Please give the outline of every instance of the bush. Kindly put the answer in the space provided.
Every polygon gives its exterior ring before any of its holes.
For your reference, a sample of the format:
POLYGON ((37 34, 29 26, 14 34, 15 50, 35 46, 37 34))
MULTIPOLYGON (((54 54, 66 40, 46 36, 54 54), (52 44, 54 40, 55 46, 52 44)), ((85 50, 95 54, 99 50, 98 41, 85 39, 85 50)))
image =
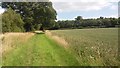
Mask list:
POLYGON ((24 24, 23 19, 22 21, 21 16, 14 11, 10 8, 6 10, 2 15, 2 31, 5 32, 21 32, 22 31, 23 33, 24 29, 23 26, 24 24))

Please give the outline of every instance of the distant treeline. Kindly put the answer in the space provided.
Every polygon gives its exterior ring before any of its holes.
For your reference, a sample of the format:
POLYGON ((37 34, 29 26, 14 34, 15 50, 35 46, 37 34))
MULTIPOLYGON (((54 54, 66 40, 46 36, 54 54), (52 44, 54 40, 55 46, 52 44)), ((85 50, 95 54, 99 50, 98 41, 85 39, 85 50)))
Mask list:
POLYGON ((118 18, 111 18, 113 17, 109 18, 106 18, 102 17, 95 19, 83 19, 82 16, 78 16, 78 17, 74 19, 76 20, 67 20, 61 21, 57 21, 57 27, 56 25, 55 29, 62 29, 60 28, 64 29, 68 28, 66 29, 75 29, 88 28, 105 28, 114 27, 118 27, 120 24, 120 17, 118 18))

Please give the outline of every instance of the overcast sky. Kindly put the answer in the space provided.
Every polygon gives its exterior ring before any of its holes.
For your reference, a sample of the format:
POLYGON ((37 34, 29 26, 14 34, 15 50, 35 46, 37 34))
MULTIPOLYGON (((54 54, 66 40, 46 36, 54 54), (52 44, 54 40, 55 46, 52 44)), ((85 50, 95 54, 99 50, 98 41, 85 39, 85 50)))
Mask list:
MULTIPOLYGON (((57 19, 60 20, 68 20, 66 19, 74 20, 74 18, 78 16, 82 16, 84 18, 97 18, 101 16, 106 17, 118 17, 118 1, 120 0, 49 0, 53 2, 53 6, 57 12, 57 19)), ((4 10, 0 8, 0 12, 1 14, 4 10)))

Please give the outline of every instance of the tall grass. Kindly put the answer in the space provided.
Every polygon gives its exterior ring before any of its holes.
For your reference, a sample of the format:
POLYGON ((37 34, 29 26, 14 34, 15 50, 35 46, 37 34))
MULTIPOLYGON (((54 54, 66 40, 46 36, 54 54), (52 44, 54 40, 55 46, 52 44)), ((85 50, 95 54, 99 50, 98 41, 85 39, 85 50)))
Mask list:
POLYGON ((80 64, 80 65, 84 65, 85 67, 85 65, 89 66, 87 65, 94 66, 117 66, 119 62, 118 59, 118 29, 116 28, 103 28, 99 29, 99 28, 97 29, 82 29, 66 30, 56 30, 52 31, 51 30, 52 34, 57 35, 61 37, 64 37, 66 41, 67 41, 69 45, 69 49, 72 54, 75 55, 80 64))

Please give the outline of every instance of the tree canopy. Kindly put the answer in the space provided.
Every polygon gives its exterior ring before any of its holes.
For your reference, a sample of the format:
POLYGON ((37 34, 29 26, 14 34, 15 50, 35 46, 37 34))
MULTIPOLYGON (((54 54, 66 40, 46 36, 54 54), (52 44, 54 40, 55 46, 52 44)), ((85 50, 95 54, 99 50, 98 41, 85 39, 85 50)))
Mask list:
POLYGON ((45 29, 53 28, 54 27, 56 22, 55 23, 57 13, 56 12, 54 8, 52 6, 52 2, 2 2, 2 8, 8 8, 6 9, 11 8, 15 11, 21 15, 23 22, 24 20, 24 25, 25 31, 30 31, 39 30, 40 28, 45 29))

